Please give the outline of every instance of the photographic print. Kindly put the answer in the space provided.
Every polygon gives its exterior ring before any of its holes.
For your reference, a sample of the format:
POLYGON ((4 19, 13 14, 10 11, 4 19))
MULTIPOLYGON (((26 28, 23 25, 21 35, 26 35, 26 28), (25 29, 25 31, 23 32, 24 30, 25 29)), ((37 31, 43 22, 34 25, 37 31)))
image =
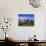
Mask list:
POLYGON ((34 26, 34 14, 18 14, 18 26, 34 26))

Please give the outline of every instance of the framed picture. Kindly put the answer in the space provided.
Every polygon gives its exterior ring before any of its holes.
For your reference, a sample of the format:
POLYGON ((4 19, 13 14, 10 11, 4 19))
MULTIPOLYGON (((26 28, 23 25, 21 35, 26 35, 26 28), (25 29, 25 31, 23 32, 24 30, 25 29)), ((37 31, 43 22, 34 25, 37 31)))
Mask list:
POLYGON ((18 14, 18 26, 34 26, 34 14, 18 14))

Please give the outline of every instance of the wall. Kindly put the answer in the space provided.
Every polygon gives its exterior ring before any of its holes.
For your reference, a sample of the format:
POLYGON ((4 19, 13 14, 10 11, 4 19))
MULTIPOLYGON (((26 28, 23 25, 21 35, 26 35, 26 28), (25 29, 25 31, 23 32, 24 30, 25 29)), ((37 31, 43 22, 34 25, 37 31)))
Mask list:
MULTIPOLYGON (((11 35, 9 36, 12 37, 17 40, 26 40, 30 38, 28 37, 32 37, 35 33, 37 35, 37 39, 42 40, 46 40, 45 35, 45 20, 44 22, 45 18, 46 6, 41 7, 37 8, 35 8, 31 7, 28 0, 0 0, 0 17, 2 17, 3 19, 4 16, 8 17, 12 17, 13 19, 12 25, 10 31, 7 32, 11 35), (33 27, 19 27, 17 23, 18 23, 18 16, 16 16, 20 13, 31 13, 32 15, 32 12, 35 16, 35 26, 33 27)), ((0 39, 4 38, 3 39, 5 38, 1 36, 0 36, 0 39)), ((0 35, 3 35, 1 34, 2 32, 1 30, 0 33, 0 35)), ((0 18, 0 19, 1 19, 2 18, 0 18)), ((4 34, 5 33, 3 33, 3 34, 4 34)))

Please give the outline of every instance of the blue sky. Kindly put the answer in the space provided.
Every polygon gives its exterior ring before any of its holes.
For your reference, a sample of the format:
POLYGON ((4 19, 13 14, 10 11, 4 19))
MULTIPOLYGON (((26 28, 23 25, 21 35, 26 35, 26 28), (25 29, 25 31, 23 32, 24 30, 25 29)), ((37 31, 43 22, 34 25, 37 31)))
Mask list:
POLYGON ((19 17, 23 17, 26 18, 24 17, 29 18, 34 18, 34 14, 19 14, 19 17))
POLYGON ((34 14, 20 14, 17 16, 21 19, 34 19, 34 14))

